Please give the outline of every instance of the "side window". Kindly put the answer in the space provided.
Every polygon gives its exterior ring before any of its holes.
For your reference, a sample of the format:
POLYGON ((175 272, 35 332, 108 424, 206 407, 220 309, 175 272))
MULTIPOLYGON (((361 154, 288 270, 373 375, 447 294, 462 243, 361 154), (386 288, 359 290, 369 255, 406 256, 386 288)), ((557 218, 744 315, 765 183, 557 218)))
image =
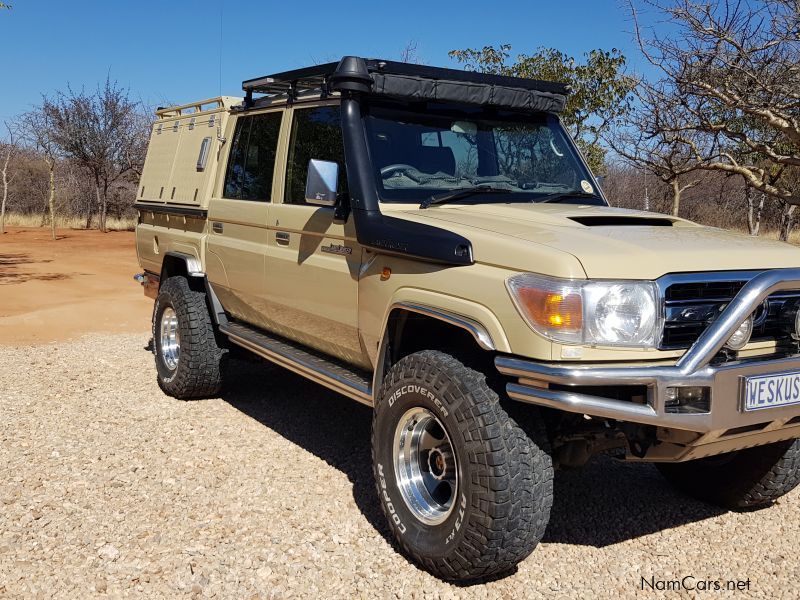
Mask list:
POLYGON ((236 125, 229 157, 225 180, 223 197, 233 199, 241 199, 244 160, 249 134, 251 118, 239 118, 236 125))
POLYGON ((248 117, 240 117, 236 126, 225 179, 224 198, 263 201, 270 201, 277 145, 282 116, 282 111, 248 117))
POLYGON ((338 193, 346 193, 347 187, 343 142, 340 121, 339 106, 327 106, 307 109, 299 109, 294 112, 287 165, 285 203, 298 204, 305 204, 305 187, 309 161, 313 159, 332 161, 338 163, 339 167, 338 193))

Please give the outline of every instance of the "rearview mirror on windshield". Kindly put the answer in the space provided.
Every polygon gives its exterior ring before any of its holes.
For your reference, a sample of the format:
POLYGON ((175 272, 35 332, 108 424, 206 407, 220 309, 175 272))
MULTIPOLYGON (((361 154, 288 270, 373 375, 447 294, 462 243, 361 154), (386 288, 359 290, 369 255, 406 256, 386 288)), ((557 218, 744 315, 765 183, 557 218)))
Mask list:
POLYGON ((466 121, 456 121, 452 123, 450 130, 454 133, 475 136, 478 130, 477 124, 472 122, 466 121))
POLYGON ((305 193, 305 199, 308 204, 320 206, 334 206, 337 198, 338 164, 334 162, 315 159, 309 161, 305 193))

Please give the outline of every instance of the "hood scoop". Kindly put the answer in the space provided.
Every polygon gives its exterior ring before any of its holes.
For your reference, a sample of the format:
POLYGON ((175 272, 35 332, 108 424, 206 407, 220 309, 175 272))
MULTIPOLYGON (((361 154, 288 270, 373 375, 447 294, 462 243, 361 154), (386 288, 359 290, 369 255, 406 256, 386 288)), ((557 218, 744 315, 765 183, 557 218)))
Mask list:
POLYGON ((673 221, 668 218, 654 217, 645 217, 614 215, 588 215, 586 216, 577 216, 567 217, 571 220, 587 227, 597 227, 601 226, 606 227, 636 226, 645 227, 669 227, 673 226, 673 221))

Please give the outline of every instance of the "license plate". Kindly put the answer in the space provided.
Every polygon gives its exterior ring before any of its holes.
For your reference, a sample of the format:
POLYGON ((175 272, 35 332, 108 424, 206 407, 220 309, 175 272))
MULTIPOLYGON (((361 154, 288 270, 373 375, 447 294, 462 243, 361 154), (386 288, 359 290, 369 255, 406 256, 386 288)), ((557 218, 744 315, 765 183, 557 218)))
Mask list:
POLYGON ((744 394, 745 394, 743 405, 745 411, 752 411, 789 405, 800 404, 800 372, 794 372, 750 377, 745 378, 744 394))

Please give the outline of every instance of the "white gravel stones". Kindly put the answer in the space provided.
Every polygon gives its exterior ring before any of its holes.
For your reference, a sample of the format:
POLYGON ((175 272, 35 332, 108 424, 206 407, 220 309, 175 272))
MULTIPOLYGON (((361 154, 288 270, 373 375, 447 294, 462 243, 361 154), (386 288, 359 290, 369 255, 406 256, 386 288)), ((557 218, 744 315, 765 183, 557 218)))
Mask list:
POLYGON ((749 592, 711 592, 700 597, 797 598, 800 575, 800 494, 796 491, 769 509, 739 514, 721 512, 673 492, 651 467, 598 460, 581 471, 558 473, 553 518, 544 542, 511 576, 465 589, 441 582, 407 562, 392 546, 373 490, 369 448, 370 410, 276 367, 254 361, 235 361, 232 382, 220 398, 186 403, 166 397, 157 388, 147 335, 90 336, 77 341, 33 347, 0 347, 0 597, 46 598, 135 597, 160 598, 526 598, 663 597, 665 593, 641 590, 641 579, 751 579, 749 592))

